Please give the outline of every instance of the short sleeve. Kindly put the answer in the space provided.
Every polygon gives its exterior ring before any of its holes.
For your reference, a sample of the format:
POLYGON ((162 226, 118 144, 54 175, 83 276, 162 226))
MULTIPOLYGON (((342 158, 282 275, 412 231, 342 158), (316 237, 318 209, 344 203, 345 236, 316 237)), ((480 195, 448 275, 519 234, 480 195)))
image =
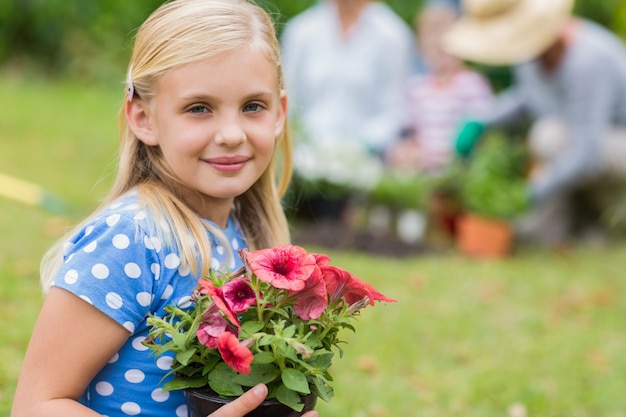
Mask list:
POLYGON ((63 264, 54 280, 53 285, 71 292, 84 300, 131 331, 142 321, 150 311, 155 287, 161 270, 158 253, 159 245, 140 228, 133 217, 121 212, 108 212, 83 228, 67 245, 63 264))

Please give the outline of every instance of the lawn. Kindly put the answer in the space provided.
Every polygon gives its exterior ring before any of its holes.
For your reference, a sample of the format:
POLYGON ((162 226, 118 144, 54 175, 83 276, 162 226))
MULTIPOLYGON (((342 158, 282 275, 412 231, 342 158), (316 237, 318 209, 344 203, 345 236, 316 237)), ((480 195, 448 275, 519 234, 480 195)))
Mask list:
MULTIPOLYGON (((503 261, 474 261, 452 253, 397 259, 339 251, 329 252, 334 264, 341 265, 399 302, 364 310, 355 334, 348 334, 344 357, 335 364, 335 400, 317 405, 322 417, 388 417, 409 416, 432 417, 513 417, 536 416, 547 417, 626 416, 626 334, 623 317, 626 310, 626 243, 599 248, 581 247, 558 253, 526 249, 503 261)), ((42 299, 38 283, 38 263, 44 251, 67 227, 94 206, 111 185, 117 147, 117 108, 121 99, 121 85, 79 85, 35 79, 18 79, 0 76, 0 172, 40 184, 75 205, 77 215, 65 218, 0 197, 0 321, 3 325, 4 342, 0 344, 0 413, 7 416, 24 352, 42 299)))

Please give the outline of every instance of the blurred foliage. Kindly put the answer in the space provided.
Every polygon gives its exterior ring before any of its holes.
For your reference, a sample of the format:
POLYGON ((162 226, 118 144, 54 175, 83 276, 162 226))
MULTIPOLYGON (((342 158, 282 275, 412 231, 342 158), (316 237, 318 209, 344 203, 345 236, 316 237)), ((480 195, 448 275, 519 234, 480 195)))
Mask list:
POLYGON ((414 209, 421 210, 425 209, 432 186, 433 181, 431 177, 425 176, 418 176, 408 173, 388 171, 383 177, 374 189, 368 195, 369 203, 373 205, 377 204, 381 204, 396 208, 414 209))
MULTIPOLYGON (((133 32, 149 14, 153 10, 161 4, 164 0, 144 0, 140 1, 110 0, 87 1, 83 0, 1 0, 0 5, 0 66, 14 68, 21 72, 25 68, 34 68, 49 75, 66 75, 75 79, 94 80, 110 80, 123 74, 130 51, 130 42, 133 32)), ((622 36, 626 38, 626 3, 621 0, 577 0, 576 12, 606 25, 622 36)), ((274 16, 279 34, 287 20, 319 0, 255 0, 274 16)), ((415 15, 425 0, 384 0, 410 25, 415 15)), ((506 69, 487 69, 497 86, 507 82, 506 69)))
POLYGON ((525 211, 529 205, 526 180, 527 162, 527 156, 523 145, 518 141, 513 142, 499 132, 493 132, 482 139, 476 152, 473 153, 465 168, 456 171, 462 204, 464 209, 475 214, 496 219, 511 219, 525 211))
MULTIPOLYGON (((14 68, 18 71, 35 68, 40 72, 53 76, 64 75, 88 81, 117 79, 123 74, 130 52, 132 34, 147 16, 164 1, 160 0, 129 1, 125 0, 1 0, 0 5, 0 66, 14 68)), ((317 0, 255 0, 273 15, 279 34, 289 18, 314 4, 317 0)), ((409 21, 419 5, 421 1, 387 0, 390 5, 409 21)))

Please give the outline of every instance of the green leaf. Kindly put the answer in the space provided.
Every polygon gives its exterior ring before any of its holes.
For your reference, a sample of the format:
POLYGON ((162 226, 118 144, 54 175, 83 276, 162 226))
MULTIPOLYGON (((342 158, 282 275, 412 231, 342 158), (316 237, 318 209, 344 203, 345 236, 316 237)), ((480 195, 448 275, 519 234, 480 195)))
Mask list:
POLYGON ((207 385, 207 379, 202 377, 188 378, 181 377, 177 377, 164 385, 163 389, 164 391, 177 390, 189 388, 196 388, 201 387, 207 385))
POLYGON ((309 394, 310 392, 308 381, 305 375, 301 371, 291 368, 283 370, 281 378, 285 386, 290 389, 298 392, 304 394, 309 394))
POLYGON ((270 352, 269 352, 262 351, 255 354, 254 353, 254 358, 252 362, 252 364, 264 364, 273 363, 275 359, 274 355, 270 352))
POLYGON ((275 392, 277 400, 282 403, 299 412, 304 408, 304 404, 301 401, 300 395, 296 392, 287 388, 283 384, 277 388, 275 392))
POLYGON ((260 331, 264 327, 264 323, 255 321, 247 321, 242 324, 242 328, 241 330, 248 335, 252 335, 260 331))
POLYGON ((261 346, 273 345, 274 344, 280 339, 275 336, 271 335, 265 335, 259 339, 258 345, 261 346))
POLYGON ((191 348, 188 350, 182 351, 177 353, 176 356, 176 360, 180 363, 184 365, 188 365, 191 358, 196 352, 197 348, 191 348))
POLYGON ((280 376, 280 371, 274 364, 259 364, 257 365, 253 364, 250 373, 246 375, 241 374, 237 374, 232 378, 235 383, 245 386, 253 386, 259 383, 263 383, 266 384, 276 379, 280 376))
POLYGON ((219 363, 209 375, 209 386, 217 393, 224 396, 240 396, 244 392, 240 384, 235 383, 233 380, 237 373, 224 363, 219 363))
POLYGON ((334 391, 326 379, 320 376, 312 377, 313 382, 312 389, 313 393, 323 400, 327 402, 331 400, 334 395, 334 391))
POLYGON ((291 325, 289 326, 283 330, 282 336, 285 338, 292 338, 295 333, 296 329, 295 325, 291 325))

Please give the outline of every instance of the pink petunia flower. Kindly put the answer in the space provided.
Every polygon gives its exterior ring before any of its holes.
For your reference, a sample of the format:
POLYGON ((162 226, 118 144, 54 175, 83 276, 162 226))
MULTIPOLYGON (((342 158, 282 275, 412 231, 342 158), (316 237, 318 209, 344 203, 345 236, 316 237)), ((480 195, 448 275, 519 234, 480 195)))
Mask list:
POLYGON ((234 313, 229 306, 225 298, 221 288, 215 286, 210 280, 204 279, 199 280, 200 293, 209 295, 214 303, 219 309, 233 325, 237 326, 237 328, 242 328, 234 313))
POLYGON ((204 320, 199 326, 196 334, 200 343, 210 348, 216 348, 218 337, 223 333, 228 331, 229 325, 217 309, 209 309, 214 311, 203 316, 204 320))
POLYGON ((305 287, 305 283, 310 277, 317 266, 315 257, 311 254, 309 254, 301 247, 293 245, 285 245, 268 249, 264 249, 247 253, 247 261, 251 270, 261 281, 269 283, 276 288, 297 291, 301 290, 305 287))
POLYGON ((290 298, 295 298, 294 307, 294 311, 298 316, 304 320, 315 319, 319 318, 323 313, 328 304, 328 299, 326 286, 319 269, 317 269, 306 282, 303 290, 290 293, 290 298))
POLYGON ((218 337, 217 344, 218 349, 225 363, 231 367, 232 369, 241 374, 249 374, 251 371, 251 363, 253 359, 253 353, 246 347, 239 343, 238 337, 229 332, 225 332, 218 337))
POLYGON ((237 278, 223 285, 221 288, 224 300, 232 312, 236 314, 245 312, 252 306, 256 304, 256 298, 254 290, 250 286, 249 280, 242 278, 237 278))

